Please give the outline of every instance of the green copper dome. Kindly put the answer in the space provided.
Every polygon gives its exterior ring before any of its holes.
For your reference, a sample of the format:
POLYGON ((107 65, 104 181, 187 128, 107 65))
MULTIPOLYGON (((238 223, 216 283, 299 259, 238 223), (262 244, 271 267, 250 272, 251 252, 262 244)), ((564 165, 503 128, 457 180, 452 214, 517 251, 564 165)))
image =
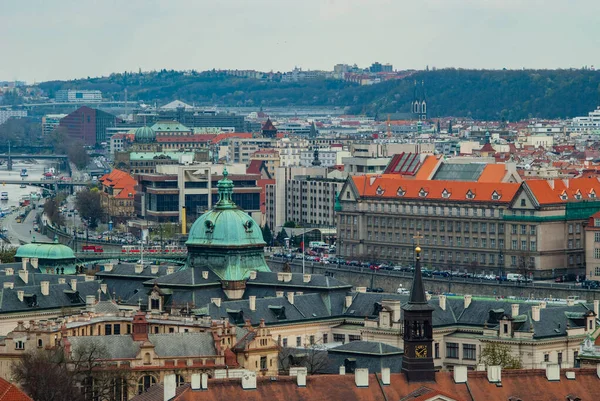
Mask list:
POLYGON ((156 134, 152 128, 145 126, 143 127, 137 128, 135 132, 135 142, 142 143, 150 143, 155 142, 156 138, 156 134))
POLYGON ((54 243, 32 243, 23 245, 18 248, 15 257, 22 258, 37 258, 41 260, 53 260, 57 261, 62 260, 68 261, 75 258, 73 250, 67 246, 66 246, 56 242, 54 243))
POLYGON ((233 186, 233 182, 227 178, 227 170, 223 172, 224 178, 218 182, 217 186, 219 193, 219 199, 213 210, 206 212, 195 221, 190 230, 186 246, 217 247, 237 248, 246 247, 262 247, 266 246, 260 226, 254 221, 252 217, 240 209, 232 200, 233 186))

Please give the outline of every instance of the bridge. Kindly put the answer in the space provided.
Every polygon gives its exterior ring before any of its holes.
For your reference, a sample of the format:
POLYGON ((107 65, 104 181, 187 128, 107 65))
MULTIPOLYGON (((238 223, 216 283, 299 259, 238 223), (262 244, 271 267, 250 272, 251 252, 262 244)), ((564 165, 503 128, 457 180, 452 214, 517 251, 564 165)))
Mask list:
POLYGON ((61 160, 67 167, 69 174, 71 173, 67 155, 48 155, 26 154, 11 154, 10 152, 7 154, 0 155, 0 160, 5 159, 7 160, 7 168, 10 172, 13 167, 13 160, 17 159, 26 160, 34 159, 45 160, 52 159, 61 160))
MULTIPOLYGON (((120 259, 122 261, 136 261, 141 259, 141 255, 139 252, 135 253, 113 252, 76 252, 75 255, 77 259, 81 261, 96 262, 104 261, 108 262, 114 260, 120 259)), ((186 251, 182 253, 172 252, 145 252, 143 254, 144 259, 149 261, 156 260, 181 264, 185 262, 187 255, 186 251)))

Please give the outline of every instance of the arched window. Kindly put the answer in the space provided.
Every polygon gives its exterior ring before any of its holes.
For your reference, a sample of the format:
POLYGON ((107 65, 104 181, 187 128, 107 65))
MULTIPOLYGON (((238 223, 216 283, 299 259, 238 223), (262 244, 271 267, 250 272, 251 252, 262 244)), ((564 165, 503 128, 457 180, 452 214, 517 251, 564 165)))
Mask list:
POLYGON ((148 352, 144 354, 143 361, 144 364, 149 365, 151 362, 151 356, 148 352))
POLYGON ((177 374, 176 377, 176 384, 178 387, 183 385, 184 383, 185 385, 185 381, 183 376, 179 374, 177 374))
POLYGON ((38 347, 42 348, 41 347, 43 346, 43 342, 42 339, 38 339, 38 347))
POLYGON ((140 378, 138 382, 138 394, 140 394, 148 390, 152 385, 156 384, 156 379, 154 376, 150 375, 145 375, 141 377, 140 378))
POLYGON ((424 100, 421 104, 421 112, 422 114, 426 114, 426 104, 424 100))

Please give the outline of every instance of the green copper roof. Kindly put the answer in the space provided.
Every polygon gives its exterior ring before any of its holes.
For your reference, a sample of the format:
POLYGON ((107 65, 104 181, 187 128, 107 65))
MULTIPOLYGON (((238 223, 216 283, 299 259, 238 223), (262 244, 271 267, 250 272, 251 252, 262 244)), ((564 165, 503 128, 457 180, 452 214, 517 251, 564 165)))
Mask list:
POLYGON ((141 143, 150 143, 155 142, 156 138, 156 134, 154 130, 149 127, 145 126, 143 127, 137 128, 135 131, 135 141, 141 143))
POLYGON ((179 156, 186 153, 184 152, 130 152, 130 160, 133 161, 148 160, 152 160, 156 158, 169 158, 175 160, 179 160, 179 156))
POLYGON ((232 200, 233 186, 233 182, 227 178, 228 172, 225 170, 223 174, 224 178, 218 182, 217 186, 219 195, 219 199, 213 210, 206 212, 195 221, 190 230, 186 245, 190 246, 224 247, 261 247, 266 246, 259 226, 252 218, 252 217, 240 209, 232 200))
POLYGON ((338 194, 336 190, 335 199, 334 211, 339 212, 343 211, 343 208, 339 198, 339 192, 338 194))
POLYGON ((76 259, 73 250, 67 246, 66 246, 56 242, 54 243, 34 243, 22 245, 18 248, 15 256, 21 258, 35 258, 49 260, 61 260, 76 259))
POLYGON ((191 129, 176 121, 159 121, 151 127, 153 131, 158 132, 176 132, 174 131, 183 132, 191 132, 191 129))

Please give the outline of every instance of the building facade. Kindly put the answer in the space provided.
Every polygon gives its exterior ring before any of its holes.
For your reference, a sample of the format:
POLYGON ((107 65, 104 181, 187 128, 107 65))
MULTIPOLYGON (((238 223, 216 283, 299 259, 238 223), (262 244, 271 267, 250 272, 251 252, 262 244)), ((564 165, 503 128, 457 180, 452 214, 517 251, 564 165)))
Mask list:
POLYGON ((98 90, 86 90, 68 89, 64 89, 56 92, 55 98, 56 102, 83 103, 102 102, 102 92, 98 90))
POLYGON ((85 145, 92 146, 106 141, 106 128, 114 127, 119 119, 113 115, 97 109, 93 109, 86 106, 82 106, 76 110, 60 120, 59 126, 64 127, 70 140, 79 141, 83 142, 85 145))

